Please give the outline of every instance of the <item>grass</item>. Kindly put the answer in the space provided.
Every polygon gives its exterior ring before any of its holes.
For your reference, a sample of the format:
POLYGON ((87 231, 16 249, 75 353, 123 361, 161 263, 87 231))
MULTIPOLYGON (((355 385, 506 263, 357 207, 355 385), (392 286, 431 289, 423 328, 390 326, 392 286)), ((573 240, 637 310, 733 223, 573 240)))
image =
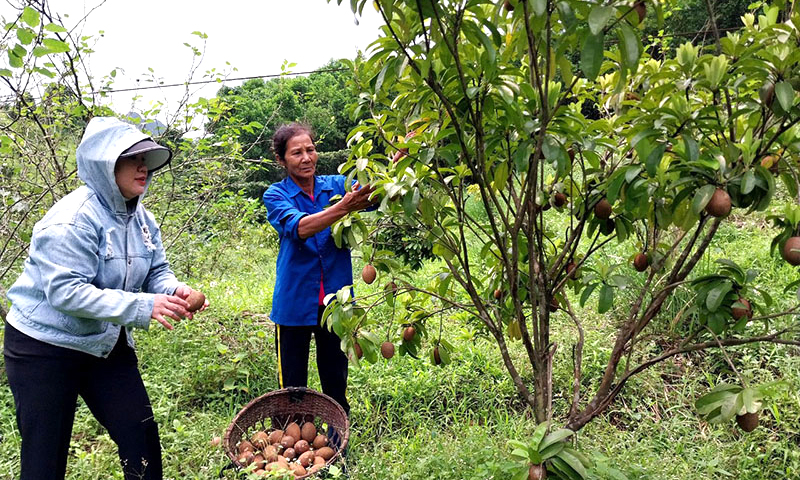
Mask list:
MULTIPOLYGON (((456 317, 445 319, 444 335, 456 348, 451 366, 434 367, 425 355, 419 360, 400 355, 350 370, 349 392, 352 424, 348 471, 352 480, 399 479, 510 479, 514 467, 507 444, 508 439, 527 440, 536 426, 530 411, 522 404, 502 364, 496 346, 469 323, 456 317)), ((156 326, 148 333, 136 332, 140 366, 160 428, 166 479, 214 479, 229 462, 221 448, 208 443, 215 436, 221 436, 236 412, 252 398, 277 388, 273 325, 268 320, 274 276, 274 239, 266 227, 252 227, 221 246, 213 242, 205 247, 209 266, 193 265, 193 277, 184 279, 205 292, 213 305, 194 320, 182 322, 172 333, 156 326)), ((731 350, 735 364, 750 381, 785 380, 793 386, 774 399, 762 414, 762 425, 752 434, 743 434, 733 425, 708 425, 698 418, 692 406, 697 397, 707 391, 709 383, 731 378, 729 367, 717 351, 676 357, 634 378, 610 409, 578 433, 578 446, 604 464, 634 480, 800 478, 800 396, 796 387, 800 376, 800 355, 794 347, 754 346, 731 350)), ((797 273, 768 252, 769 239, 762 226, 734 218, 720 229, 720 246, 710 253, 701 268, 714 269, 713 258, 724 255, 743 265, 763 270, 758 282, 768 288, 780 285, 797 273)), ((76 415, 68 467, 68 479, 122 479, 114 444, 82 403, 76 415)), ((592 323, 587 330, 585 370, 594 383, 603 369, 615 327, 614 312, 597 316, 591 300, 580 314, 592 323)), ((0 479, 12 479, 18 471, 19 437, 14 423, 13 402, 4 374, 0 376, 0 479)), ((570 347, 574 333, 570 324, 556 317, 553 339, 560 344, 554 377, 556 411, 563 414, 565 396, 571 381, 570 347)), ((633 247, 627 244, 615 247, 608 257, 623 262, 633 247)), ((425 283, 440 267, 430 262, 415 275, 425 283)), ((312 350, 310 387, 319 388, 312 350)), ((377 283, 367 287, 356 284, 360 294, 381 288, 377 283)), ((375 312, 377 318, 389 318, 386 308, 375 312)), ((518 344, 512 343, 512 356, 522 355, 518 344)), ((615 478, 609 469, 594 478, 615 478)), ((775 296, 784 304, 790 300, 778 292, 775 296)), ((354 271, 359 273, 362 261, 354 260, 354 271)))

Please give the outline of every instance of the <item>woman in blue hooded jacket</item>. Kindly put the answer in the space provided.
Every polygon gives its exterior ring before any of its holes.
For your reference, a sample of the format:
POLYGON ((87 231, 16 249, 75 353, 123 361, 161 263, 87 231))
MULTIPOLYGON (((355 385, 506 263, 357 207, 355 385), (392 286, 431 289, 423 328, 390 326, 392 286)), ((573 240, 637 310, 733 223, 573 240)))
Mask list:
POLYGON ((168 265, 157 224, 141 202, 155 171, 169 163, 172 153, 133 126, 111 117, 91 118, 77 151, 78 175, 85 184, 63 198, 34 226, 29 252, 21 275, 7 293, 11 306, 5 323, 4 352, 6 371, 14 398, 21 439, 21 480, 64 478, 75 409, 79 395, 118 446, 125 479, 162 479, 162 468, 159 435, 150 404, 138 367, 131 334, 132 328, 148 329, 152 318, 171 330, 170 319, 191 318, 186 300, 192 289, 178 281, 168 265))

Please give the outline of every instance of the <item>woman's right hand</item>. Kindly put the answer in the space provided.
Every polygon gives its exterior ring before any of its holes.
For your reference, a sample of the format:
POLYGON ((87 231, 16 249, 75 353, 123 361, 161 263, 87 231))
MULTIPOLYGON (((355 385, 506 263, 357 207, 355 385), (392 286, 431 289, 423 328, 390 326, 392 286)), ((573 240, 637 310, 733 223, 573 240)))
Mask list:
POLYGON ((156 320, 169 330, 174 328, 165 317, 169 317, 177 321, 179 321, 189 315, 188 308, 188 303, 183 299, 177 296, 161 294, 154 295, 154 303, 153 310, 150 317, 156 320))
POLYGON ((360 186, 357 181, 350 192, 347 192, 339 203, 348 213, 362 210, 369 207, 377 202, 377 196, 374 200, 369 198, 371 194, 375 191, 375 187, 368 185, 360 186))

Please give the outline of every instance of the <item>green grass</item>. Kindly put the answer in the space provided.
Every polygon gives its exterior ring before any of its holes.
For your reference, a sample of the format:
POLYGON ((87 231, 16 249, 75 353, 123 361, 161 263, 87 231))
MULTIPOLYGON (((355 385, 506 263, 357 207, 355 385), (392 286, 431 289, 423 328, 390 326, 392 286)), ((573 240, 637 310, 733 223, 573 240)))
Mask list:
MULTIPOLYGON (((201 257, 210 261, 192 266, 193 278, 185 279, 208 294, 212 306, 195 319, 184 321, 171 333, 156 326, 148 333, 136 332, 140 366, 161 432, 166 479, 213 479, 229 463, 221 448, 209 445, 213 436, 221 436, 236 412, 252 398, 277 388, 273 325, 267 320, 274 281, 274 239, 266 228, 256 226, 222 244, 211 242, 201 257)), ((451 366, 433 367, 424 354, 419 361, 404 355, 350 369, 351 441, 347 464, 351 480, 401 479, 509 479, 513 466, 506 441, 528 439, 535 427, 531 413, 519 399, 492 340, 482 336, 474 325, 456 317, 444 319, 444 336, 457 347, 451 366)), ((791 385, 762 412, 762 425, 751 434, 743 434, 733 425, 708 425, 697 416, 692 405, 708 388, 709 382, 732 378, 728 365, 717 351, 676 357, 634 378, 607 412, 578 433, 578 447, 634 479, 755 479, 800 477, 800 398, 797 387, 800 376, 800 354, 795 347, 753 346, 730 351, 737 368, 751 381, 787 380, 791 385)), ((772 291, 797 273, 768 252, 769 236, 760 225, 733 218, 720 231, 720 246, 709 253, 700 269, 714 269, 713 259, 722 255, 762 272, 758 281, 786 305, 792 297, 772 291)), ((82 404, 77 412, 68 466, 69 479, 122 479, 114 444, 82 404)), ((617 316, 626 306, 621 301, 617 311, 597 316, 592 300, 580 313, 588 324, 585 355, 586 389, 590 392, 605 364, 617 316)), ((18 470, 19 437, 15 427, 12 397, 3 374, 0 380, 0 479, 12 479, 18 470)), ((572 376, 570 350, 575 327, 557 315, 552 339, 559 343, 554 380, 556 420, 563 414, 572 376)), ((607 257, 624 262, 634 246, 627 244, 612 248, 607 257)), ((415 274, 420 283, 427 282, 440 266, 431 263, 415 274)), ((378 290, 388 278, 382 277, 372 286, 356 285, 360 294, 378 290)), ((319 388, 312 350, 310 387, 319 388)), ((378 322, 389 318, 391 311, 383 307, 373 314, 378 322)), ((677 310, 686 299, 677 294, 671 308, 677 310)), ((519 343, 512 343, 512 356, 522 357, 519 343)), ((356 258, 353 270, 359 271, 363 263, 356 258)))

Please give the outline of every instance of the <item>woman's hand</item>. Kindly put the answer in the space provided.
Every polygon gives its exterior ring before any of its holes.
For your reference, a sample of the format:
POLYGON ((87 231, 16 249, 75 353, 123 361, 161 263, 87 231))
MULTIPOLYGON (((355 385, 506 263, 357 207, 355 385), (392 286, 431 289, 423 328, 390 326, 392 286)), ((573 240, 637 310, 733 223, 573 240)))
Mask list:
POLYGON ((348 213, 362 210, 369 207, 377 202, 377 198, 371 200, 369 197, 375 191, 375 187, 368 185, 362 186, 361 188, 357 181, 353 186, 353 191, 347 192, 339 203, 348 213))
MULTIPOLYGON (((175 290, 174 295, 188 301, 188 298, 193 290, 192 288, 185 285, 181 285, 175 290)), ((207 296, 204 296, 205 300, 203 306, 194 312, 189 312, 188 318, 193 319, 193 313, 200 312, 204 311, 210 304, 207 296)))
POLYGON ((156 320, 169 330, 173 330, 174 328, 165 317, 169 317, 177 321, 188 316, 191 318, 191 314, 187 311, 188 304, 184 299, 179 296, 175 295, 156 294, 154 297, 154 303, 153 310, 150 317, 156 320))

